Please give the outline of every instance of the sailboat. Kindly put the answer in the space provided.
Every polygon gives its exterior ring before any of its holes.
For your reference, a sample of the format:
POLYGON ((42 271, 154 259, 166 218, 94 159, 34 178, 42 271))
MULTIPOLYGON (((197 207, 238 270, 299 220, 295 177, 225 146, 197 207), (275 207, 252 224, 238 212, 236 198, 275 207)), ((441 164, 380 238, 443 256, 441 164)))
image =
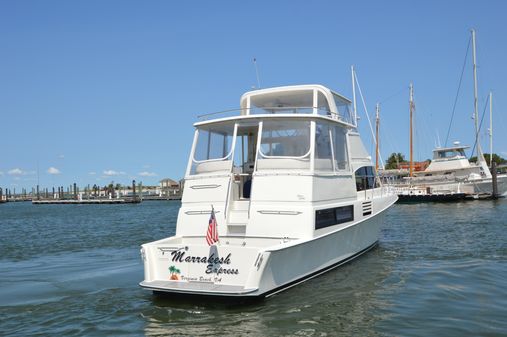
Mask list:
MULTIPOLYGON (((479 137, 477 85, 476 48, 475 31, 472 30, 474 94, 474 108, 475 138, 477 153, 477 163, 470 163, 465 154, 465 150, 470 147, 455 141, 452 147, 437 148, 433 150, 433 159, 429 166, 423 171, 413 172, 412 143, 413 88, 411 84, 410 97, 410 136, 410 165, 408 183, 401 185, 395 185, 400 201, 451 201, 469 198, 497 197, 507 194, 507 174, 497 175, 495 180, 493 176, 497 172, 491 172, 484 157, 479 137)), ((490 135, 492 127, 490 124, 490 135)))

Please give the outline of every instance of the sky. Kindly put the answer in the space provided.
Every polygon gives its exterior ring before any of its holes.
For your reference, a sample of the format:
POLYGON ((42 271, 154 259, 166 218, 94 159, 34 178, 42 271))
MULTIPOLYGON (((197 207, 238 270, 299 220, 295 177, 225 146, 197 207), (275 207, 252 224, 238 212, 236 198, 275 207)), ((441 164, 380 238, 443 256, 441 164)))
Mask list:
MULTIPOLYGON (((408 158, 409 82, 414 84, 416 112, 414 156, 416 160, 429 159, 435 145, 444 145, 449 130, 448 146, 455 141, 474 146, 473 108, 473 85, 471 47, 465 59, 471 28, 477 31, 479 113, 485 109, 489 92, 493 93, 493 151, 507 159, 507 80, 507 21, 507 2, 503 1, 310 1, 16 1, 0 0, 0 188, 30 189, 38 183, 43 187, 113 183, 129 184, 134 179, 152 185, 164 178, 179 180, 184 176, 193 137, 193 124, 200 114, 239 107, 239 96, 257 86, 254 57, 257 63, 261 88, 299 84, 322 84, 348 97, 352 97, 350 66, 354 65, 367 110, 373 119, 376 103, 380 103, 381 127, 381 154, 385 161, 391 152, 402 152, 408 158), (452 124, 449 128, 456 96, 457 102, 452 124), (457 94, 464 63, 461 87, 457 94)), ((373 153, 374 147, 364 108, 358 94, 359 129, 368 150, 373 153)), ((490 119, 487 113, 480 132, 484 151, 489 152, 488 128, 490 119)))

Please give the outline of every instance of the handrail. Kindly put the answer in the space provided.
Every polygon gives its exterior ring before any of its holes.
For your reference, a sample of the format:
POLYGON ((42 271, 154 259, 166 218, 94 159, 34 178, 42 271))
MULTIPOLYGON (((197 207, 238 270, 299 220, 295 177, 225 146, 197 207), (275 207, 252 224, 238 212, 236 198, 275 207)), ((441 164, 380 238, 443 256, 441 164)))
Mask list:
MULTIPOLYGON (((317 109, 317 111, 326 111, 330 115, 340 120, 346 120, 346 116, 341 115, 337 112, 328 110, 328 109, 310 106, 291 107, 285 106, 287 107, 264 107, 244 108, 226 109, 228 110, 219 111, 203 114, 197 115, 198 120, 205 120, 206 117, 234 112, 238 112, 258 110, 266 110, 266 112, 269 113, 267 110, 290 110, 294 111, 294 114, 307 114, 311 115, 315 113, 313 113, 313 109, 317 109), (302 110, 304 109, 312 109, 312 111, 307 113, 303 112, 298 112, 298 110, 302 110)), ((273 114, 276 112, 271 112, 273 114)))
POLYGON ((214 115, 220 114, 237 111, 247 110, 247 108, 234 108, 236 109, 231 109, 220 111, 213 112, 204 114, 198 115, 197 116, 198 119, 209 116, 214 115))

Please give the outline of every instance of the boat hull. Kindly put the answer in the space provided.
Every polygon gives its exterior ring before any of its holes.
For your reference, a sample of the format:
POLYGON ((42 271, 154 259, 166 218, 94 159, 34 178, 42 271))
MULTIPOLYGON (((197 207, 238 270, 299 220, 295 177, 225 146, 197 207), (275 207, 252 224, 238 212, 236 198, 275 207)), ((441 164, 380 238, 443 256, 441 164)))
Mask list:
POLYGON ((398 203, 408 203, 429 202, 452 202, 464 200, 467 198, 467 194, 463 193, 451 193, 447 194, 402 194, 398 195, 398 203))
MULTIPOLYGON (((160 254, 170 241, 143 245, 145 260, 145 280, 139 284, 143 287, 158 292, 180 294, 228 297, 267 297, 319 275, 354 259, 374 247, 377 242, 383 213, 378 213, 362 221, 336 230, 325 235, 304 241, 284 242, 274 246, 256 249, 248 245, 249 238, 243 238, 247 244, 243 247, 228 245, 208 246, 186 245, 188 253, 181 263, 173 258, 176 253, 171 252, 165 256, 160 254), (207 273, 210 269, 209 264, 199 264, 184 261, 191 254, 200 256, 206 251, 215 256, 228 257, 230 261, 222 260, 221 267, 230 270, 238 274, 226 274, 207 273), (161 272, 173 263, 181 273, 179 280, 172 280, 169 274, 161 272), (155 270, 160 272, 149 273, 155 270)), ((171 247, 176 251, 183 248, 176 244, 171 247)))
MULTIPOLYGON (((474 194, 492 194, 493 190, 492 181, 491 177, 487 179, 472 180, 464 184, 467 186, 471 186, 473 188, 474 194)), ((497 191, 499 195, 507 196, 507 175, 503 174, 497 176, 497 191)))

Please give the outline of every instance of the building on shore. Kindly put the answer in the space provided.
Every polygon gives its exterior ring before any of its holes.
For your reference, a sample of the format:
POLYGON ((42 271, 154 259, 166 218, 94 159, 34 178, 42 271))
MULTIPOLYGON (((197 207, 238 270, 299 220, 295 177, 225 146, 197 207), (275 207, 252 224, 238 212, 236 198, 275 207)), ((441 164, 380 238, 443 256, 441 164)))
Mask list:
POLYGON ((165 178, 159 181, 159 196, 162 197, 177 196, 181 195, 182 187, 182 181, 178 182, 175 181, 169 178, 165 178))

